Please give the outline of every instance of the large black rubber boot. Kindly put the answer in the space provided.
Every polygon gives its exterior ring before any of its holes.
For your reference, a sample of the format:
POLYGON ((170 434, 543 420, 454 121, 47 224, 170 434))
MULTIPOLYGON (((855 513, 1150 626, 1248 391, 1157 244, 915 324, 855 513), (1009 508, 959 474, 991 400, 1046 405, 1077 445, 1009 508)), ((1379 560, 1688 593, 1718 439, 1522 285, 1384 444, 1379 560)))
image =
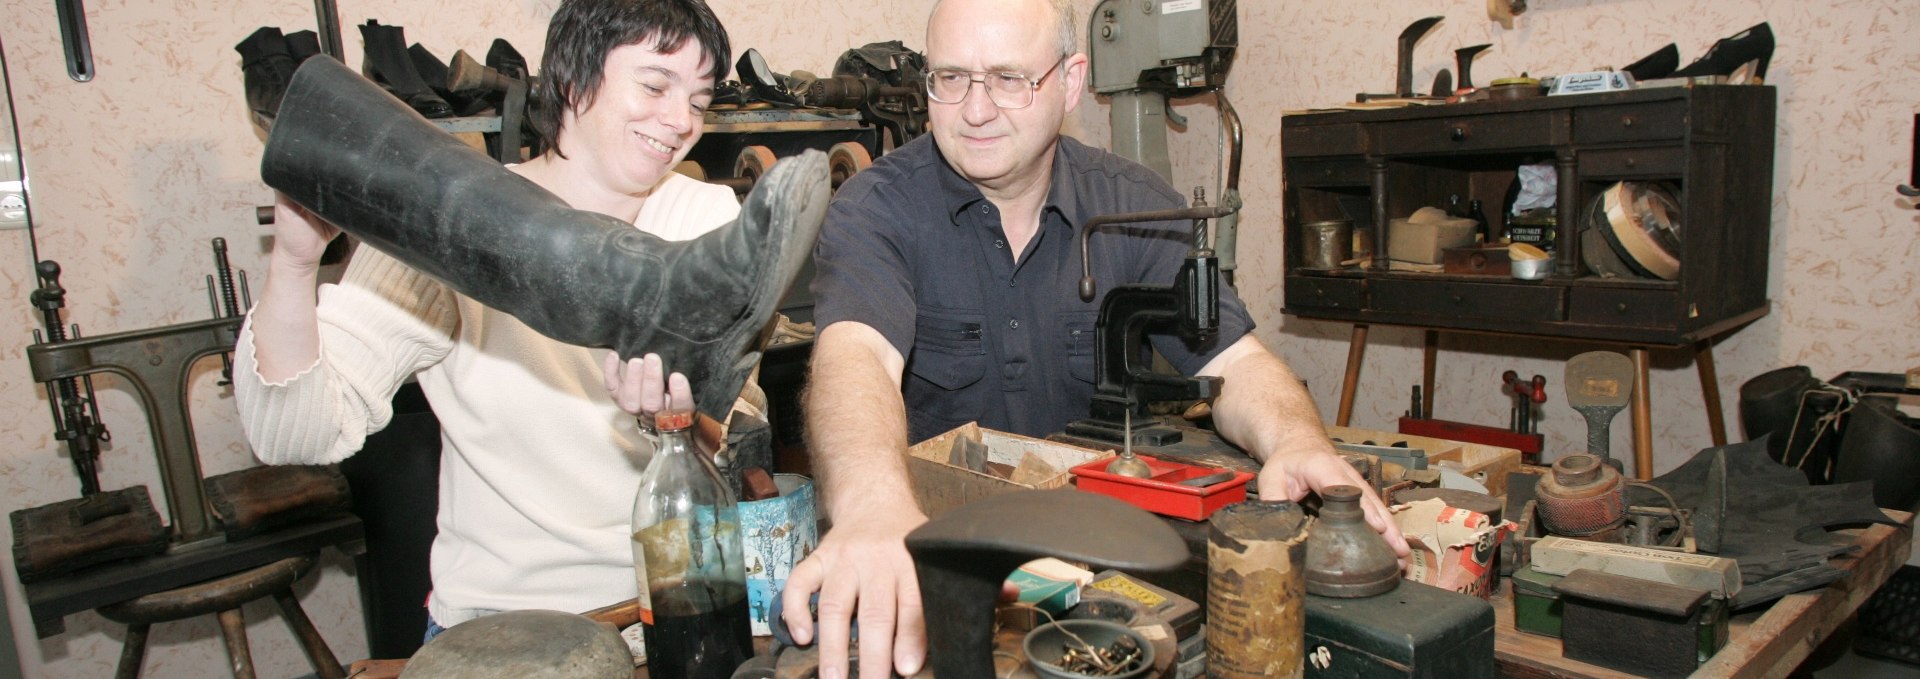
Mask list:
POLYGON ((614 348, 624 359, 655 352, 692 382, 699 411, 723 420, 758 358, 758 336, 811 250, 829 198, 826 156, 816 151, 783 160, 757 182, 735 221, 692 241, 668 242, 613 217, 571 208, 559 198, 428 123, 416 113, 337 61, 311 58, 295 74, 266 147, 261 171, 264 181, 304 207, 382 251, 482 303, 511 314, 543 334, 568 344, 614 348))

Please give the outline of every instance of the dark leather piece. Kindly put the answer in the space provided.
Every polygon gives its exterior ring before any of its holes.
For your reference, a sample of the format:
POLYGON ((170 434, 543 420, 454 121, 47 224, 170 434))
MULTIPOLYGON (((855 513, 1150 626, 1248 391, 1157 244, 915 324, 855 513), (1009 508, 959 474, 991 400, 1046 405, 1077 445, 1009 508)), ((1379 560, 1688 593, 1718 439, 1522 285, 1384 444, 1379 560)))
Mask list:
POLYGON ((607 215, 573 209, 554 195, 443 132, 336 61, 312 59, 297 70, 266 148, 261 169, 265 182, 324 219, 421 272, 486 305, 507 312, 546 336, 574 345, 613 348, 625 359, 656 352, 692 382, 699 412, 723 419, 758 359, 758 336, 811 250, 829 199, 826 155, 814 151, 782 160, 755 184, 734 222, 691 241, 668 242, 607 215))
POLYGON ((231 541, 277 528, 344 513, 351 508, 351 497, 346 478, 330 466, 262 466, 219 475, 205 479, 206 495, 217 522, 231 541))
POLYGON ((170 532, 162 524, 144 485, 11 512, 10 516, 14 537, 13 549, 17 572, 22 583, 40 581, 102 563, 162 553, 170 542, 170 532))
MULTIPOLYGON (((1764 439, 1705 449, 1680 467, 1650 481, 1673 495, 1680 506, 1695 509, 1709 502, 1712 490, 1706 480, 1717 459, 1724 460, 1726 475, 1724 494, 1725 510, 1717 555, 1738 560, 1745 585, 1735 607, 1751 606, 1771 599, 1757 599, 1761 591, 1776 596, 1832 582, 1845 574, 1824 564, 1829 557, 1858 549, 1848 537, 1830 535, 1826 529, 1872 523, 1899 525, 1873 504, 1870 483, 1810 486, 1800 471, 1780 465, 1768 457, 1768 442, 1764 439), (1768 583, 1773 579, 1791 577, 1798 589, 1780 591, 1768 583)), ((1653 506, 1665 503, 1655 493, 1633 487, 1631 504, 1653 506)))

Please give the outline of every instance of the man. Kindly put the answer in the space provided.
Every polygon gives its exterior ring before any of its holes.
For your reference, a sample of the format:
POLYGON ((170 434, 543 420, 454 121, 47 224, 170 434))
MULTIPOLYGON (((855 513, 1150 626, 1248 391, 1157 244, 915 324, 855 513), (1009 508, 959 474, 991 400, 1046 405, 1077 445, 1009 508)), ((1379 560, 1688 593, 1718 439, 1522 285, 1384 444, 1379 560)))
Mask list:
MULTIPOLYGON (((816 321, 822 328, 814 348, 807 427, 833 528, 788 582, 783 610, 796 639, 821 644, 821 677, 845 676, 849 617, 858 617, 863 678, 913 674, 924 662, 925 644, 917 581, 902 538, 927 519, 915 506, 905 466, 905 446, 967 421, 1027 435, 1044 435, 1088 414, 1092 375, 1092 331, 1099 304, 1078 298, 1081 262, 1075 230, 1098 214, 1183 207, 1184 197, 1147 168, 1059 135, 1061 121, 1078 107, 1088 74, 1088 57, 1076 51, 1070 0, 946 0, 935 5, 927 30, 931 133, 894 151, 841 187, 816 248, 816 321), (818 630, 805 616, 807 597, 818 589, 818 630)), ((1159 351, 1186 374, 1229 375, 1213 408, 1222 435, 1263 462, 1257 485, 1261 497, 1301 499, 1311 489, 1343 484, 1367 486, 1332 450, 1310 398, 1286 366, 1248 333, 1252 323, 1237 297, 1223 287, 1219 337, 1195 346, 1171 336, 1154 338, 1159 351)), ((1101 231, 1092 237, 1092 260, 1101 289, 1127 283, 1170 284, 1187 249, 1187 223, 1158 223, 1101 231)), ((1404 554, 1406 548, 1377 498, 1367 497, 1368 519, 1404 554)))

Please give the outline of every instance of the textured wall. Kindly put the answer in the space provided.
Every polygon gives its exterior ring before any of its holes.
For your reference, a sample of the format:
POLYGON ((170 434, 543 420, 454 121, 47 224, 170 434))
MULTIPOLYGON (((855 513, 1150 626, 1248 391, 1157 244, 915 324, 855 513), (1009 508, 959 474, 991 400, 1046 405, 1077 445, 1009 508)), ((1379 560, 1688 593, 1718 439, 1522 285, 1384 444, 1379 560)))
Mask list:
MULTIPOLYGON (((1853 369, 1899 372, 1920 364, 1920 265, 1920 213, 1891 190, 1911 172, 1912 124, 1920 89, 1920 14, 1912 3, 1893 0, 1811 3, 1708 0, 1562 0, 1535 2, 1512 31, 1486 20, 1481 2, 1427 0, 1395 3, 1241 2, 1242 53, 1229 88, 1247 125, 1248 164, 1243 181, 1250 213, 1243 228, 1244 287, 1265 332, 1310 384, 1323 413, 1332 417, 1344 364, 1348 326, 1279 318, 1280 254, 1279 129, 1272 112, 1346 101, 1356 91, 1381 91, 1392 86, 1394 39, 1404 25, 1424 15, 1446 17, 1416 49, 1415 86, 1423 88, 1461 45, 1492 43, 1473 68, 1478 83, 1522 71, 1546 74, 1628 63, 1669 42, 1678 43, 1684 65, 1701 55, 1715 40, 1769 20, 1779 43, 1769 74, 1779 100, 1773 195, 1744 197, 1771 202, 1773 217, 1769 285, 1772 313, 1720 342, 1715 356, 1732 438, 1741 439, 1734 408, 1740 383, 1778 365, 1805 364, 1822 378, 1853 369)), ((1552 452, 1584 449, 1585 421, 1565 405, 1561 383, 1564 359, 1601 346, 1459 334, 1442 336, 1436 417, 1495 425, 1505 424, 1510 403, 1498 394, 1498 376, 1503 369, 1548 376, 1550 396, 1541 426, 1552 452)), ((1671 468, 1710 443, 1694 365, 1686 352, 1656 352, 1652 387, 1656 470, 1671 468)), ((1405 410, 1409 386, 1418 383, 1420 334, 1412 329, 1374 329, 1352 423, 1386 429, 1405 410)), ((1614 422, 1615 455, 1629 450, 1628 416, 1614 422)))
MULTIPOLYGON (((1308 379, 1324 413, 1334 410, 1348 328, 1280 316, 1279 111, 1334 103, 1392 85, 1393 38, 1408 21, 1435 13, 1448 17, 1421 44, 1415 82, 1426 83, 1460 45, 1492 42, 1474 70, 1482 80, 1522 70, 1540 74, 1628 62, 1670 41, 1691 61, 1716 39, 1762 20, 1771 20, 1781 43, 1770 74, 1781 98, 1774 194, 1774 234, 1769 287, 1774 313, 1722 342, 1717 360, 1729 414, 1738 383, 1775 366, 1803 362, 1823 376, 1849 369, 1895 370, 1920 363, 1920 296, 1915 295, 1917 213, 1889 189, 1908 174, 1911 122, 1920 85, 1920 12, 1901 0, 1802 3, 1761 0, 1556 0, 1538 3, 1513 31, 1486 21, 1479 0, 1366 3, 1298 0, 1240 3, 1241 53, 1229 89, 1246 127, 1241 289, 1269 341, 1308 379)), ((226 237, 237 266, 263 275, 266 230, 253 225, 251 207, 269 200, 255 170, 260 143, 246 122, 235 43, 259 25, 310 26, 311 2, 102 0, 87 3, 99 78, 81 85, 66 78, 50 2, 0 0, 4 40, 32 176, 42 255, 65 264, 74 320, 95 335, 203 318, 209 238, 226 237)), ((0 232, 0 317, 13 331, 0 346, 0 511, 73 497, 76 477, 51 437, 44 401, 22 358, 31 326, 28 242, 20 232, 0 232)), ((931 1, 715 0, 738 48, 759 47, 777 69, 827 71, 841 49, 894 38, 921 47, 921 23, 931 1)), ((502 36, 535 55, 554 1, 340 0, 350 63, 358 64, 359 39, 350 26, 369 17, 400 26, 443 57, 502 36)), ((1444 338, 1437 417, 1495 424, 1505 422, 1506 400, 1497 397, 1497 374, 1509 368, 1559 381, 1560 361, 1591 346, 1455 334, 1444 338)), ((16 632, 29 677, 108 676, 125 633, 90 613, 70 617, 66 635, 33 640, 14 577, 4 575, 16 632)), ((1692 364, 1684 355, 1658 355, 1653 382, 1658 467, 1669 468, 1708 442, 1692 364)), ((1419 367, 1419 333, 1375 329, 1353 423, 1386 428, 1400 412, 1419 367)), ((351 570, 336 559, 302 586, 302 600, 341 658, 361 658, 366 650, 351 570)), ((144 423, 130 397, 103 381, 102 403, 116 439, 102 460, 107 487, 144 483, 158 492, 144 423)), ((147 666, 152 677, 224 676, 221 645, 208 618, 157 627, 147 666)), ((203 369, 192 390, 204 463, 210 475, 252 464, 216 375, 203 369)), ((1192 126, 1172 136, 1178 186, 1215 185, 1216 119, 1204 102, 1180 102, 1192 126)), ((271 607, 248 607, 256 658, 264 677, 300 676, 308 671, 271 607)), ((1542 425, 1554 452, 1579 446, 1585 429, 1554 388, 1542 425)), ((1068 130, 1098 145, 1108 137, 1104 106, 1086 106, 1068 130)), ((1616 450, 1625 450, 1626 416, 1615 425, 1616 450)), ((1075 0, 1083 16, 1094 2, 1075 0)))

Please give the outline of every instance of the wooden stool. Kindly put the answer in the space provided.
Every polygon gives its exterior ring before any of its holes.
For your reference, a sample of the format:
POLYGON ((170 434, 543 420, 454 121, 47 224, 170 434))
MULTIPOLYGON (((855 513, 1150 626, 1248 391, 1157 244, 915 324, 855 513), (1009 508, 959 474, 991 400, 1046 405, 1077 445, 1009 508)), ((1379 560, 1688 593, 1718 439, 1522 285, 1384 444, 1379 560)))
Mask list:
POLYGON ((108 619, 128 625, 128 634, 115 679, 137 679, 144 658, 149 628, 153 623, 172 621, 212 613, 217 613, 235 679, 254 679, 255 675, 247 639, 241 604, 272 595, 293 630, 311 664, 322 679, 344 679, 345 673, 293 595, 290 586, 313 567, 314 555, 304 555, 285 559, 260 567, 194 585, 148 595, 98 608, 97 612, 108 619))

